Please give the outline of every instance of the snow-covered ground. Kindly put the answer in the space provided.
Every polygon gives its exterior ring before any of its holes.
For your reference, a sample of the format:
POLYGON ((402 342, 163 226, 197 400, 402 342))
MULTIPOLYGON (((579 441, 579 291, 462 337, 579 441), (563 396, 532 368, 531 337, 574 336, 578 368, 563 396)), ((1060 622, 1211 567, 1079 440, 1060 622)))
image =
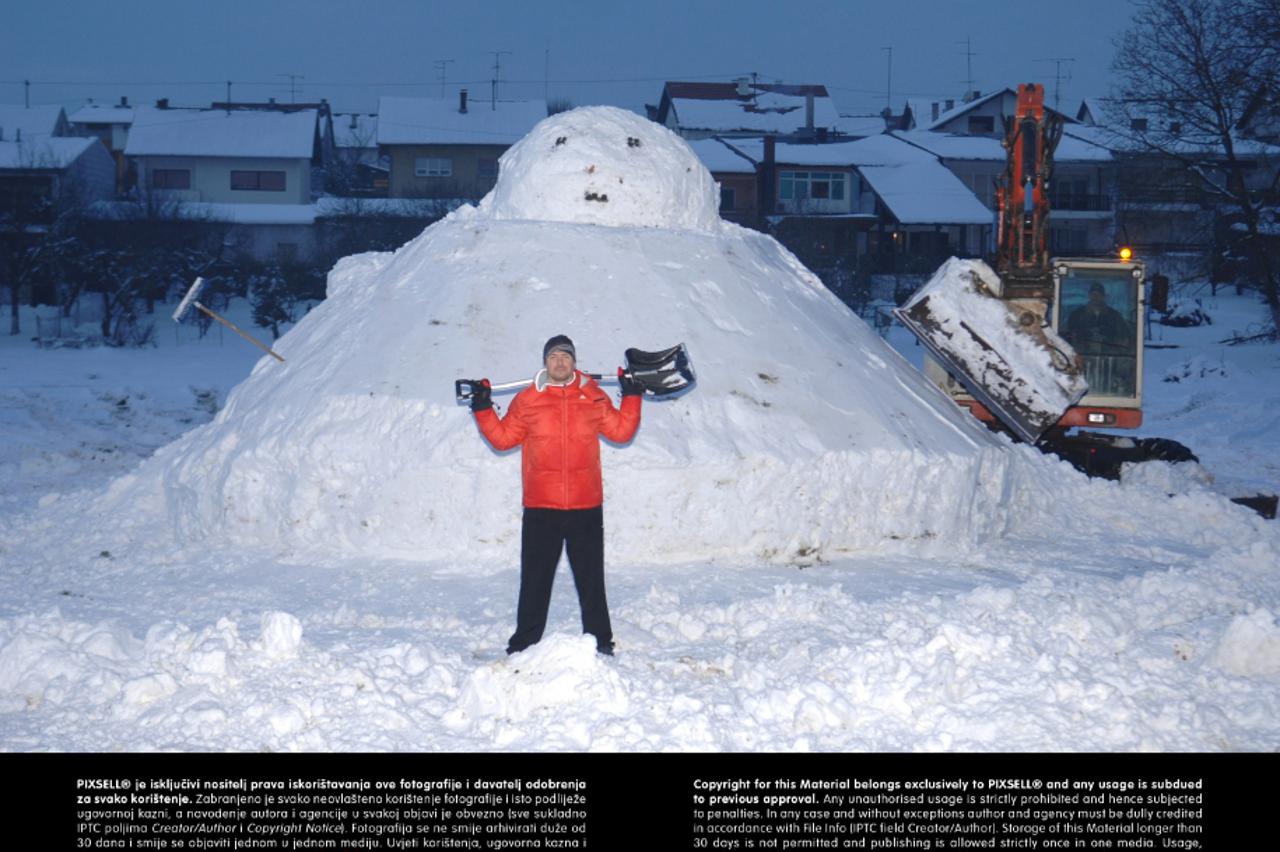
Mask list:
MULTIPOLYGON (((503 162, 503 181, 527 172, 561 194, 508 185, 477 210, 465 209, 392 256, 353 258, 331 280, 331 297, 278 342, 282 366, 237 339, 173 332, 163 311, 155 350, 37 350, 26 337, 0 339, 0 589, 0 748, 8 750, 1275 750, 1280 742, 1280 531, 1179 470, 1122 484, 1088 481, 1065 465, 993 438, 961 417, 908 366, 920 353, 900 328, 889 335, 902 361, 770 242, 705 216, 705 180, 678 169, 670 183, 636 180, 636 171, 684 164, 655 126, 597 114, 619 144, 575 146, 579 110, 530 135, 561 157, 551 168, 527 146, 503 162), (700 386, 675 401, 647 404, 640 437, 605 453, 609 593, 619 656, 606 660, 580 635, 573 587, 562 569, 544 642, 504 659, 517 588, 518 460, 489 452, 452 396, 452 381, 483 365, 498 379, 526 364, 546 336, 569 328, 583 353, 686 340, 693 350, 700 386), (661 304, 683 299, 679 318, 633 342, 661 304), (587 201, 588 220, 564 215, 584 194, 617 201, 587 201)), ((1227 347, 1214 342, 1264 319, 1256 299, 1226 294, 1204 301, 1214 326, 1157 330, 1147 367, 1147 433, 1189 443, 1222 487, 1280 490, 1271 415, 1280 401, 1280 350, 1273 346, 1227 347)))

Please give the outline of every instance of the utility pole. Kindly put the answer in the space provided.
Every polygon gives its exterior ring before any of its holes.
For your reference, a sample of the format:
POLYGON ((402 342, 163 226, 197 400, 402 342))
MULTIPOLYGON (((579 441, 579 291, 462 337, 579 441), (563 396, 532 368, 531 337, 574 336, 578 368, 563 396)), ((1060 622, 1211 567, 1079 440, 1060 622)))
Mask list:
POLYGON ((492 81, 491 104, 491 109, 496 110, 496 101, 498 90, 498 86, 500 79, 501 55, 511 55, 511 51, 492 51, 495 57, 494 70, 494 77, 492 81))
POLYGON ((441 98, 446 97, 446 77, 447 65, 455 62, 455 59, 443 59, 437 60, 433 63, 437 70, 441 88, 441 98))
POLYGON ((30 109, 30 88, 31 84, 29 80, 24 80, 24 107, 30 109))
POLYGON ((1060 88, 1061 82, 1065 81, 1070 82, 1072 78, 1069 69, 1064 77, 1062 67, 1064 63, 1074 63, 1075 58, 1071 57, 1063 58, 1046 58, 1034 60, 1037 62, 1052 62, 1055 64, 1054 101, 1054 110, 1060 112, 1060 88))
POLYGON ((887 71, 886 94, 886 113, 892 116, 891 93, 892 67, 892 46, 880 48, 887 53, 887 71))
POLYGON ((276 76, 282 76, 290 78, 290 103, 296 103, 296 86, 297 80, 305 79, 305 75, 291 74, 279 74, 276 76))

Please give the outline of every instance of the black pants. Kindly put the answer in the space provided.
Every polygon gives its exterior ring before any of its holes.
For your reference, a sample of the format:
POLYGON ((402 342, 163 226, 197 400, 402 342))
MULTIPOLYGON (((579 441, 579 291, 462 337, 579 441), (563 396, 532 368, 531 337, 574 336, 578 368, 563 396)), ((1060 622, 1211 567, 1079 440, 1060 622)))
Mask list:
POLYGON ((555 574, 562 551, 567 547, 568 557, 580 604, 583 632, 594 635, 599 651, 611 654, 613 643, 603 575, 603 521, 602 506, 589 509, 569 510, 525 508, 522 527, 521 576, 516 630, 508 642, 507 653, 516 653, 541 640, 545 628, 555 574))

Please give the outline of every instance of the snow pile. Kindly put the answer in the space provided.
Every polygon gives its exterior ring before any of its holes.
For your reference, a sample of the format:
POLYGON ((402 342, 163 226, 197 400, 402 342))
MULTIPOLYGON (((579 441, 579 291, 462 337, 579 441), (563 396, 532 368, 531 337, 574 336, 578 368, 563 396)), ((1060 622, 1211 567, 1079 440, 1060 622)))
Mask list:
POLYGON ((719 192, 707 169, 683 140, 667 129, 619 108, 593 107, 573 110, 542 122, 501 157, 499 183, 480 205, 481 214, 496 220, 533 220, 615 226, 656 227, 712 231, 719 228, 719 192))
MULTIPOLYGON (((519 655, 500 657, 515 578, 446 577, 433 568, 356 564, 328 574, 310 596, 293 585, 302 572, 273 565, 246 571, 223 601, 176 602, 181 618, 156 619, 157 572, 139 572, 127 579, 130 599, 145 598, 139 630, 102 616, 93 602, 81 616, 52 611, 0 620, 0 749, 198 749, 291 751, 590 750, 858 751, 863 750, 1274 750, 1280 743, 1274 707, 1280 699, 1280 597, 1274 577, 1280 554, 1275 536, 1238 545, 1166 548, 1120 537, 1083 537, 1069 523, 1038 550, 1030 540, 997 543, 981 561, 913 556, 861 558, 799 570, 784 566, 614 566, 611 576, 618 657, 600 658, 590 637, 576 636, 576 613, 557 605, 545 640, 519 655), (264 593, 291 609, 226 610, 226 600, 257 599, 264 593), (333 611, 332 598, 357 601, 333 611)), ((175 588, 194 588, 226 555, 169 568, 175 588)), ((1170 510, 1189 515, 1176 499, 1170 510)))
POLYGON ((1249 614, 1235 617, 1225 632, 1216 650, 1215 661, 1230 673, 1246 676, 1260 676, 1280 674, 1280 625, 1269 610, 1261 608, 1249 614))
POLYGON ((1158 460, 1139 463, 1124 463, 1121 467, 1121 481, 1127 489, 1132 487, 1148 491, 1154 491, 1169 495, 1211 490, 1215 479, 1204 467, 1195 462, 1182 462, 1174 463, 1158 460))
POLYGON ((212 423, 165 448, 93 506, 107 521, 94 533, 134 542, 156 534, 145 519, 167 516, 183 546, 214 538, 229 547, 269 547, 283 559, 328 562, 345 554, 505 564, 519 546, 520 464, 490 450, 453 394, 454 379, 487 377, 500 382, 534 375, 544 340, 560 332, 575 339, 581 368, 612 374, 628 345, 655 350, 686 342, 698 373, 698 387, 675 400, 646 404, 639 436, 628 447, 604 447, 609 558, 648 563, 719 557, 804 561, 902 541, 960 547, 1004 531, 1018 502, 1009 496, 1014 482, 1031 483, 1052 463, 989 434, 883 342, 776 241, 759 233, 714 220, 714 184, 681 140, 652 122, 616 109, 595 107, 552 116, 507 154, 497 189, 477 208, 462 208, 393 254, 366 254, 340 262, 331 275, 329 297, 275 344, 286 363, 262 359, 212 423))
MULTIPOLYGON (((630 699, 619 674, 596 650, 594 637, 556 634, 546 638, 526 651, 494 664, 476 669, 466 680, 461 689, 456 708, 444 716, 443 724, 456 731, 472 730, 478 726, 492 732, 495 721, 521 723, 553 710, 557 714, 624 716, 629 709, 630 699)), ((583 747, 591 740, 584 730, 579 738, 583 747)))

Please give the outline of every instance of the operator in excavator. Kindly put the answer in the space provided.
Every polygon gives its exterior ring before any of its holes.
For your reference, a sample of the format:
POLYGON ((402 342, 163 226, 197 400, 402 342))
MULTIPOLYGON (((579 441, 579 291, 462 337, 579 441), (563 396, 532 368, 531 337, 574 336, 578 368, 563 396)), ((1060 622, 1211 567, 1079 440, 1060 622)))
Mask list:
POLYGON ((1089 288, 1088 299, 1085 304, 1071 312, 1063 335, 1081 356, 1099 355, 1112 355, 1126 353, 1131 347, 1132 327, 1118 311, 1108 305, 1104 286, 1096 280, 1089 288))

